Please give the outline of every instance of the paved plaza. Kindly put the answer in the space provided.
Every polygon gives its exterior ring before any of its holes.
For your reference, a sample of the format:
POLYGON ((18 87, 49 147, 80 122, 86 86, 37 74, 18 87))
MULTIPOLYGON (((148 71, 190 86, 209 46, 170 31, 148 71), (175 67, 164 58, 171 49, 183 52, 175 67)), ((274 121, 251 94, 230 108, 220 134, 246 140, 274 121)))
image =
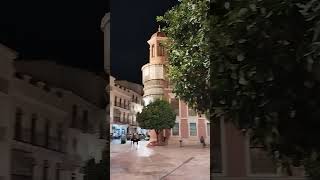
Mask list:
POLYGON ((210 152, 209 148, 202 148, 199 144, 199 146, 182 147, 181 149, 178 145, 162 146, 152 147, 150 148, 146 147, 147 141, 140 141, 138 147, 135 145, 131 146, 131 141, 128 141, 127 144, 122 144, 112 143, 110 147, 111 151, 110 155, 111 161, 111 180, 162 180, 209 180, 210 168, 210 152))

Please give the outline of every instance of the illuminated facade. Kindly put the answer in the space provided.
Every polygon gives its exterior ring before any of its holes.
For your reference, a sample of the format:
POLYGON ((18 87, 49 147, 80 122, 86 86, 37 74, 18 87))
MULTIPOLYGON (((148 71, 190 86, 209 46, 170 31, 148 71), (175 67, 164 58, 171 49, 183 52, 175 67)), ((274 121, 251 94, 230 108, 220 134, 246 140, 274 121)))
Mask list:
POLYGON ((138 84, 130 82, 123 80, 116 80, 114 77, 110 76, 110 131, 114 138, 119 138, 122 134, 126 135, 127 134, 131 134, 135 132, 140 133, 138 125, 136 119, 137 112, 141 112, 142 108, 142 86, 138 84))
MULTIPOLYGON (((176 98, 172 92, 172 88, 167 77, 167 71, 166 67, 168 60, 166 52, 164 47, 161 43, 167 40, 167 38, 163 32, 159 29, 157 32, 153 34, 148 42, 150 49, 149 63, 143 66, 142 68, 144 91, 143 99, 146 105, 158 98, 167 100, 171 104, 177 115, 175 127, 169 130, 165 130, 161 136, 166 137, 165 143, 172 144, 179 144, 181 139, 185 145, 200 144, 199 140, 202 135, 205 139, 206 143, 209 144, 210 142, 210 124, 208 120, 202 115, 200 115, 193 110, 184 102, 176 98)), ((155 140, 155 137, 151 137, 151 140, 155 140)))
POLYGON ((15 61, 17 53, 10 49, 0 44, 0 111, 1 115, 0 124, 0 151, 1 155, 0 168, 0 179, 11 180, 40 180, 53 178, 62 180, 73 179, 82 179, 83 175, 79 170, 88 159, 93 158, 98 162, 102 159, 102 153, 106 144, 106 138, 105 130, 102 126, 106 116, 104 95, 105 79, 97 76, 93 73, 87 72, 80 69, 64 66, 48 61, 15 61), (82 84, 87 81, 86 85, 82 84))

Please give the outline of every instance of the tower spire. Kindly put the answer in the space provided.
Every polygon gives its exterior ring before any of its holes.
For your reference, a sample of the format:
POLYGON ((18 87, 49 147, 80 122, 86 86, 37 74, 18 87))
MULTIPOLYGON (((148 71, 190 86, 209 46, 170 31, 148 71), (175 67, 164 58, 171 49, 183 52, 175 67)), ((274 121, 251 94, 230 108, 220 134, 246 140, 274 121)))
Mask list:
POLYGON ((161 28, 159 24, 158 31, 159 33, 161 30, 161 28))

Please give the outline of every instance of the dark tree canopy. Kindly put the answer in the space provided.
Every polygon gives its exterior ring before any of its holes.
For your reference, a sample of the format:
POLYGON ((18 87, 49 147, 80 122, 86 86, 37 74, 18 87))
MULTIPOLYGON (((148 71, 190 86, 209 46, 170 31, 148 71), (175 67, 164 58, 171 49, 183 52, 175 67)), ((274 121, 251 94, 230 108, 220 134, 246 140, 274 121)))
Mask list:
POLYGON ((305 6, 294 1, 277 0, 273 1, 262 1, 245 0, 232 2, 218 3, 214 7, 211 19, 211 54, 213 75, 211 80, 213 85, 212 103, 216 110, 211 113, 217 117, 222 115, 227 117, 240 128, 249 130, 253 143, 263 144, 271 152, 280 152, 279 160, 285 162, 289 159, 293 165, 299 165, 303 160, 311 158, 311 155, 320 152, 320 144, 312 139, 320 136, 320 97, 318 93, 320 89, 319 76, 319 57, 315 47, 317 38, 314 33, 317 22, 314 11, 312 17, 308 17, 307 12, 312 13, 312 7, 317 7, 315 3, 305 6))
POLYGON ((320 51, 320 2, 316 0, 275 0, 271 1, 255 0, 237 0, 233 1, 223 0, 211 1, 210 12, 208 17, 208 0, 182 0, 180 4, 157 19, 167 24, 165 30, 170 40, 169 49, 170 77, 175 84, 175 92, 182 99, 201 110, 210 110, 210 115, 218 119, 222 116, 234 123, 239 129, 245 129, 252 138, 252 143, 262 144, 272 154, 281 154, 275 158, 283 163, 297 166, 301 164, 305 165, 308 174, 316 179, 320 179, 320 143, 314 139, 320 136, 320 51), (205 37, 210 37, 208 42, 205 37))
POLYGON ((104 159, 98 163, 96 163, 94 158, 91 158, 93 159, 89 159, 86 163, 85 166, 81 169, 83 174, 84 174, 84 180, 93 180, 91 179, 100 180, 104 180, 110 177, 109 176, 108 170, 110 168, 109 165, 109 160, 105 159, 104 159))
POLYGON ((174 126, 176 118, 176 115, 174 111, 168 102, 163 100, 155 100, 143 108, 142 112, 137 114, 137 123, 138 121, 140 127, 146 129, 153 129, 157 132, 158 132, 164 129, 170 129, 174 126))
POLYGON ((163 29, 169 39, 166 45, 169 57, 169 73, 170 81, 174 83, 174 93, 180 98, 199 111, 206 112, 210 109, 210 102, 208 98, 210 93, 209 82, 210 78, 209 69, 210 63, 209 52, 209 22, 208 18, 209 8, 209 0, 183 0, 177 6, 166 12, 164 16, 157 17, 157 20, 166 24, 167 26, 163 29))

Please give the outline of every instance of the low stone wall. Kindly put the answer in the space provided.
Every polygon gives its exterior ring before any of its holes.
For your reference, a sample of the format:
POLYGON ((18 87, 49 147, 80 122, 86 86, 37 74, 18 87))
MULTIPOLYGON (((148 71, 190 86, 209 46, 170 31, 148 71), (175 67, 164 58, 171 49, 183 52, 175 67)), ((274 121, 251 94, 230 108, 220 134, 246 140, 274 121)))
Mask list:
MULTIPOLYGON (((180 137, 171 136, 168 142, 168 144, 180 144, 180 140, 182 139, 182 144, 185 145, 201 145, 200 140, 198 137, 181 138, 180 137)), ((210 143, 210 139, 207 138, 205 141, 205 142, 208 146, 210 143)))

